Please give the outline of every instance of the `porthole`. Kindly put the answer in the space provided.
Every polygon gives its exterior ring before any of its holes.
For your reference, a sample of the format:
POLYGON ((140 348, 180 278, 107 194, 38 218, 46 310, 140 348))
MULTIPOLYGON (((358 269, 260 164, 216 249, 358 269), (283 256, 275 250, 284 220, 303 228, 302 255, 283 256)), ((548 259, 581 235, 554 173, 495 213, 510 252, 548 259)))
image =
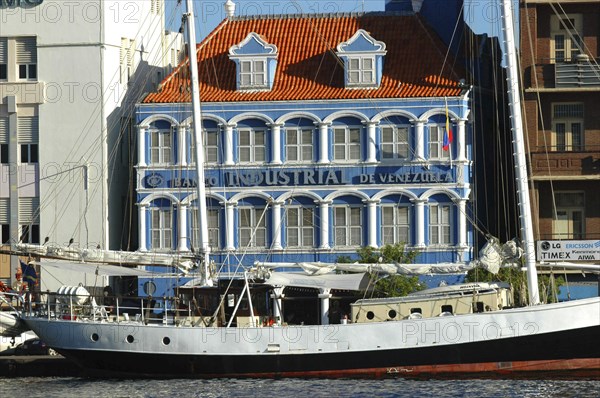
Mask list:
POLYGON ((396 318, 397 314, 397 312, 393 309, 388 312, 388 314, 389 318, 393 319, 396 318))
POLYGON ((169 345, 170 343, 170 338, 168 337, 164 337, 162 341, 164 345, 169 345))
POLYGON ((128 335, 126 339, 127 342, 129 343, 133 343, 134 341, 134 337, 132 335, 128 335))
POLYGON ((372 311, 368 311, 366 315, 367 319, 371 320, 374 319, 374 313, 372 311))
POLYGON ((148 281, 144 283, 143 287, 144 293, 150 296, 152 296, 156 291, 156 287, 155 283, 151 281, 148 281))
POLYGON ((99 339, 99 335, 97 333, 93 333, 91 336, 91 340, 95 342, 97 342, 99 339))

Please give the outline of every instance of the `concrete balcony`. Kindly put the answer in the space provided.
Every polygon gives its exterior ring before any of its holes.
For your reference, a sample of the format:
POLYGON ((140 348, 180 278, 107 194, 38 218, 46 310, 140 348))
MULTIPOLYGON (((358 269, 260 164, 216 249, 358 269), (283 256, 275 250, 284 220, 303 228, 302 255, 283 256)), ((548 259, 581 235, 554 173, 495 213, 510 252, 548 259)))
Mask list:
POLYGON ((588 148, 584 151, 552 152, 531 152, 531 162, 532 180, 546 180, 550 179, 563 180, 590 180, 588 179, 600 180, 600 148, 588 148))

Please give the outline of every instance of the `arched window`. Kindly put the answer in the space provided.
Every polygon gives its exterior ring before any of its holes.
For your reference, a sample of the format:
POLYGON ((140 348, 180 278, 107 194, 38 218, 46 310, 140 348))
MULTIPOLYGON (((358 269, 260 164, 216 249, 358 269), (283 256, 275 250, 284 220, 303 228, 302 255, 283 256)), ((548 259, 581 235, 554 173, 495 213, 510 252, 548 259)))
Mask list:
POLYGON ((386 204, 381 204, 381 245, 401 243, 410 244, 410 208, 408 205, 386 204))
POLYGON ((296 206, 288 206, 285 211, 286 244, 287 247, 296 247, 313 248, 315 236, 314 229, 314 207, 296 206))
POLYGON ((267 217, 263 213, 265 209, 264 207, 239 207, 238 210, 239 217, 238 240, 240 248, 250 247, 253 248, 265 248, 267 243, 267 226, 266 221, 267 217))
POLYGON ((154 127, 149 130, 150 140, 149 139, 150 153, 150 158, 149 160, 150 164, 160 165, 171 164, 173 160, 173 135, 171 127, 154 127))
POLYGON ((382 161, 394 159, 408 160, 410 152, 409 137, 409 130, 410 126, 406 125, 385 125, 381 127, 381 159, 382 161))
POLYGON ((351 205, 341 204, 333 206, 334 216, 334 238, 335 246, 362 246, 362 235, 363 225, 362 221, 363 217, 363 205, 351 205))
POLYGON ((429 124, 429 159, 438 159, 449 160, 451 156, 451 145, 450 139, 446 132, 445 126, 441 124, 429 124))
POLYGON ((451 245, 451 230, 450 225, 451 221, 452 207, 450 204, 442 203, 431 203, 429 206, 429 245, 451 245))
POLYGON ((173 227, 174 223, 173 208, 170 201, 165 199, 154 200, 154 206, 149 207, 150 219, 150 232, 151 246, 152 250, 169 250, 173 249, 173 227))

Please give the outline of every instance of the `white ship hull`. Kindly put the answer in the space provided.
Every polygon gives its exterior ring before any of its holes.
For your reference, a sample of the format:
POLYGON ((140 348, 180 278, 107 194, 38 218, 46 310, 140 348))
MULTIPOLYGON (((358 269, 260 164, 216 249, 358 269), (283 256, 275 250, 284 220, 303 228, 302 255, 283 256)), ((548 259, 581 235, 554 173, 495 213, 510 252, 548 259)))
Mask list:
POLYGON ((485 313, 374 323, 362 323, 343 325, 240 328, 223 328, 192 327, 134 322, 102 322, 82 319, 72 320, 56 320, 24 315, 26 324, 54 349, 94 373, 132 376, 225 377, 338 377, 362 375, 374 377, 399 374, 491 373, 580 370, 600 373, 600 345, 588 343, 600 334, 600 297, 575 301, 485 313))

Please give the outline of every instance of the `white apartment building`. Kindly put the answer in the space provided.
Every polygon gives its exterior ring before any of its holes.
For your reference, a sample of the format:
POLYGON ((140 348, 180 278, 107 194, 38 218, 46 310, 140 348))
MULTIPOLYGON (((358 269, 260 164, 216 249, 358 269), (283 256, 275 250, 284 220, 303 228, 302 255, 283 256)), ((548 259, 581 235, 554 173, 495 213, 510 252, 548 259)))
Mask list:
MULTIPOLYGON (((130 201, 129 178, 134 161, 129 148, 134 146, 131 121, 134 105, 144 93, 153 91, 172 66, 177 64, 183 45, 180 34, 165 31, 165 11, 164 0, 91 0, 83 2, 40 0, 0 0, 0 240, 4 244, 17 241, 43 243, 46 237, 53 243, 83 247, 121 248, 128 222, 130 201)), ((8 270, 7 259, 3 259, 0 268, 0 279, 14 274, 15 263, 8 270)))

